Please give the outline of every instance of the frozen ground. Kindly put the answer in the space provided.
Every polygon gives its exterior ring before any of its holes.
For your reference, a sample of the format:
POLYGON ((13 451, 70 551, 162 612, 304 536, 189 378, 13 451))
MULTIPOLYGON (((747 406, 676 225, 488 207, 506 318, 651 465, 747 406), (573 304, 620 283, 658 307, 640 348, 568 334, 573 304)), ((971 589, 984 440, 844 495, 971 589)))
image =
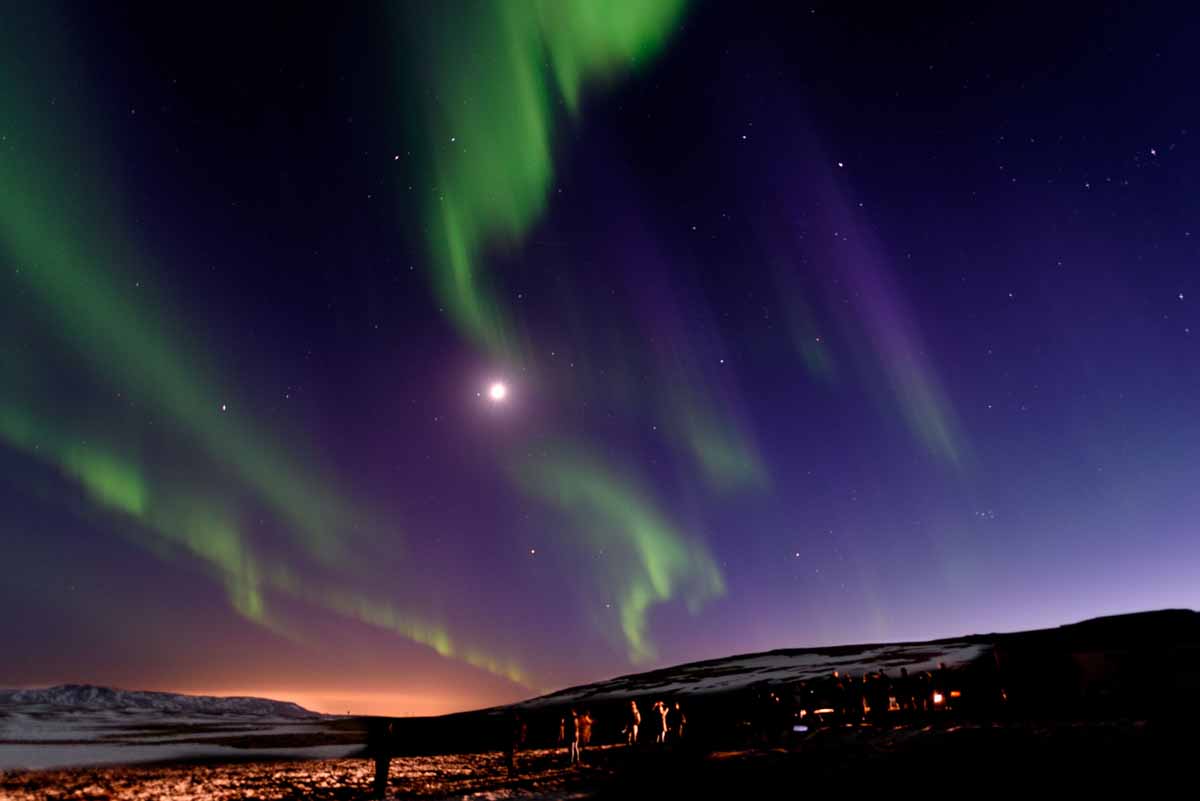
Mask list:
POLYGON ((201 758, 214 759, 242 759, 252 756, 267 758, 320 758, 345 757, 361 750, 364 737, 359 724, 336 718, 299 719, 227 712, 202 714, 191 711, 177 714, 160 708, 89 708, 26 703, 0 706, 0 770, 42 769, 201 758))
MULTIPOLYGON (((1010 721, 968 725, 949 721, 934 725, 883 727, 858 726, 832 727, 774 747, 703 754, 651 747, 630 750, 619 746, 589 751, 584 769, 567 768, 562 750, 522 752, 520 774, 509 776, 500 753, 399 758, 392 760, 388 799, 596 799, 632 799, 721 798, 768 799, 814 795, 944 796, 981 790, 1039 795, 1058 788, 1065 797, 1079 797, 1135 779, 1142 797, 1157 797, 1186 776, 1192 741, 1172 731, 1157 732, 1141 722, 1010 721)), ((319 801, 369 798, 373 766, 368 759, 165 764, 30 772, 0 772, 0 798, 10 801, 83 799, 197 801, 309 799, 319 801)))
MULTIPOLYGON (((368 797, 374 767, 368 759, 327 759, 300 761, 249 761, 219 764, 168 764, 0 774, 0 798, 22 801, 69 799, 108 799, 130 801, 210 799, 214 801, 296 799, 358 799, 368 797)), ((561 752, 537 751, 522 754, 523 772, 515 777, 509 777, 501 754, 455 755, 393 759, 391 764, 389 798, 554 799, 589 798, 596 773, 566 768, 561 752)))
POLYGON ((193 738, 198 735, 245 733, 264 735, 305 733, 326 729, 326 721, 301 722, 249 716, 186 716, 166 715, 156 712, 124 712, 105 710, 60 709, 49 707, 0 708, 0 741, 75 742, 82 740, 100 740, 151 743, 193 738))

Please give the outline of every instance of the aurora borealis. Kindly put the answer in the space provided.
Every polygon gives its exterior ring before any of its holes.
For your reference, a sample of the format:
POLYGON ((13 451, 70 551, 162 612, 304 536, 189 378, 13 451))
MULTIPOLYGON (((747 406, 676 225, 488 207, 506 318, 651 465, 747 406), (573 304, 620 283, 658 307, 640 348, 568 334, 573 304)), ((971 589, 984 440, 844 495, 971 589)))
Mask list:
POLYGON ((704 1, 465 0, 461 2, 188 10, 47 3, 8 10, 0 31, 0 537, 4 555, 1 686, 87 681, 148 689, 269 694, 333 711, 432 712, 482 705, 656 665, 777 647, 919 638, 1056 624, 1094 614, 1197 604, 1197 497, 1200 208, 1195 198, 1194 12, 1166 5, 1151 14, 1117 6, 1082 15, 1039 8, 756 7, 704 1))

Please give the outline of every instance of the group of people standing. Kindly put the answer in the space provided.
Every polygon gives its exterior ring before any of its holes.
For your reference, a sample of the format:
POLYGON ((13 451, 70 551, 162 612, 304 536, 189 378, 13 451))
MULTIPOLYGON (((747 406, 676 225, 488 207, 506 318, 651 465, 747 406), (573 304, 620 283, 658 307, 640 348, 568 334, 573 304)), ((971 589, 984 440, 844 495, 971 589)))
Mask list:
MULTIPOLYGON (((792 731, 806 731, 811 720, 821 723, 869 721, 880 724, 892 719, 891 712, 903 717, 950 709, 956 706, 962 693, 956 688, 962 677, 953 678, 943 662, 935 671, 922 671, 910 675, 906 668, 900 668, 898 676, 889 676, 885 670, 869 671, 856 678, 835 670, 824 677, 797 683, 789 688, 761 683, 749 689, 736 706, 741 710, 737 718, 761 739, 769 741, 792 731), (957 681, 955 690, 950 685, 952 680, 957 681)), ((595 721, 590 710, 573 709, 558 718, 558 745, 566 749, 569 766, 582 764, 584 751, 591 743, 595 721)), ((687 720, 680 703, 660 700, 650 705, 648 726, 657 746, 683 740, 687 720)), ((638 746, 643 727, 643 717, 636 700, 630 700, 622 716, 623 726, 620 733, 628 747, 638 746)), ((516 752, 525 747, 527 726, 520 714, 514 711, 507 753, 510 771, 516 773, 516 752)))
MULTIPOLYGON (((669 737, 671 741, 682 740, 686 719, 680 704, 676 702, 673 706, 659 699, 652 705, 651 710, 655 715, 655 743, 665 744, 669 737)), ((635 700, 631 700, 627 714, 627 722, 623 732, 626 737, 626 744, 632 746, 638 741, 641 719, 641 715, 635 700)))
POLYGON ((883 670, 866 672, 859 678, 835 670, 828 679, 811 683, 801 682, 797 689, 797 698, 800 708, 810 714, 823 711, 822 707, 847 720, 867 719, 884 720, 889 712, 905 714, 923 713, 950 708, 958 693, 949 687, 950 674, 942 662, 936 671, 922 671, 910 675, 906 667, 901 668, 897 677, 890 676, 883 670))
MULTIPOLYGON (((572 707, 569 713, 559 718, 558 744, 567 749, 569 765, 581 764, 584 750, 590 745, 595 721, 589 709, 582 712, 572 707)), ((686 718, 679 703, 670 704, 659 699, 651 707, 655 743, 662 744, 683 738, 686 718)), ((631 700, 625 714, 625 723, 621 732, 627 746, 638 744, 642 725, 642 715, 635 700, 631 700)), ((513 733, 514 746, 508 750, 510 754, 524 743, 526 730, 524 723, 518 723, 513 733)))

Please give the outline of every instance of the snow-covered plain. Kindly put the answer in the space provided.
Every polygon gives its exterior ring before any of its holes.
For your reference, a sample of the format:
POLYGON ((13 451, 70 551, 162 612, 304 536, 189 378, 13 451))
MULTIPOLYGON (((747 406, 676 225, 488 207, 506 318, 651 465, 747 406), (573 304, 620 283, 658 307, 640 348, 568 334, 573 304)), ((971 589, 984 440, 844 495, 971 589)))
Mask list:
POLYGON ((362 749, 361 738, 336 726, 339 719, 315 714, 294 704, 254 698, 225 698, 125 691, 85 685, 67 685, 45 689, 0 691, 0 770, 24 770, 204 758, 243 758, 251 755, 273 758, 332 758, 348 756, 362 749))

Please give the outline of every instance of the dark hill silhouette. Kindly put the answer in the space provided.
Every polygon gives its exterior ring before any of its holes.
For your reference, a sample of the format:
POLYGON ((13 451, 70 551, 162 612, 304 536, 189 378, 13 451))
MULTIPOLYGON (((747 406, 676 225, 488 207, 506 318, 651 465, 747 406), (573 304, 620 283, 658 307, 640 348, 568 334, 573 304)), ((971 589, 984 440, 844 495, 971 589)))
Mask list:
POLYGON ((1194 713, 1200 704, 1200 613, 1190 610, 1162 610, 1102 617, 1048 629, 1019 632, 980 634, 923 642, 889 643, 786 649, 700 661, 569 688, 512 705, 432 718, 373 719, 366 722, 371 732, 383 732, 391 753, 436 753, 499 749, 508 735, 510 716, 517 711, 527 723, 530 743, 548 745, 555 742, 559 718, 572 707, 590 709, 596 719, 597 742, 616 741, 623 711, 631 698, 648 705, 659 699, 686 704, 693 739, 717 746, 734 740, 758 698, 774 696, 789 704, 800 682, 819 683, 835 669, 856 676, 882 670, 894 678, 902 666, 914 673, 932 669, 943 662, 955 681, 971 689, 957 705, 956 714, 980 717, 1009 716, 1096 718, 1110 716, 1163 719, 1194 713))

